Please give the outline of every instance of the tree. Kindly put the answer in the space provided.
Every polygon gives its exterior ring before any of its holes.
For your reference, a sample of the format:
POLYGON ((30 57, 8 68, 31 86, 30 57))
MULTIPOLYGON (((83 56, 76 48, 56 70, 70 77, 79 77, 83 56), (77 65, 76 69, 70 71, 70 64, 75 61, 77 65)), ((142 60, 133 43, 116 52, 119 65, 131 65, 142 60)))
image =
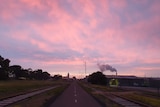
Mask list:
POLYGON ((31 77, 33 77, 33 79, 40 80, 46 80, 50 78, 50 74, 47 72, 43 72, 42 69, 37 69, 39 70, 36 70, 31 73, 31 77))
POLYGON ((50 74, 48 72, 44 72, 40 69, 38 69, 34 71, 33 72, 31 68, 27 69, 23 69, 20 65, 15 65, 9 66, 10 62, 10 60, 8 59, 4 59, 1 55, 0 57, 0 80, 4 80, 9 79, 9 75, 11 78, 11 75, 15 75, 16 79, 24 78, 27 79, 32 79, 41 80, 45 80, 50 78, 50 74))
POLYGON ((1 56, 0 57, 0 68, 2 68, 2 66, 4 58, 1 56))
POLYGON ((101 72, 100 71, 96 71, 98 72, 95 72, 90 75, 89 74, 88 81, 89 82, 93 84, 104 85, 106 85, 107 84, 105 75, 101 72))
POLYGON ((32 75, 33 79, 40 80, 42 80, 42 70, 40 69, 36 69, 38 70, 33 71, 32 75))
POLYGON ((9 66, 10 60, 8 59, 4 59, 1 55, 0 58, 0 80, 4 80, 10 78, 8 77, 9 71, 9 66))
POLYGON ((43 81, 44 80, 50 79, 50 74, 48 72, 44 72, 42 73, 43 77, 43 81))
POLYGON ((19 65, 12 65, 14 66, 10 66, 10 70, 15 74, 16 78, 17 79, 21 77, 23 76, 21 75, 23 75, 21 71, 22 69, 23 68, 19 65))
POLYGON ((62 75, 55 75, 52 77, 53 80, 57 80, 62 79, 62 75))
POLYGON ((8 78, 8 73, 5 72, 4 69, 0 68, 0 80, 7 80, 8 78))
POLYGON ((3 62, 1 66, 3 68, 7 70, 9 67, 10 60, 9 59, 5 59, 4 61, 3 59, 3 62))

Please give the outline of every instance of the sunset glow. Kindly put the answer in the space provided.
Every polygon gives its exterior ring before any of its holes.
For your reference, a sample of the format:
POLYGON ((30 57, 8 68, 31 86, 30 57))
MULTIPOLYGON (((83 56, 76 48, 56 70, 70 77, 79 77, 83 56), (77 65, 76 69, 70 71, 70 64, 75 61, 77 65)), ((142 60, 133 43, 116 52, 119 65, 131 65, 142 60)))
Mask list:
MULTIPOLYGON (((154 77, 160 77, 160 0, 1 0, 0 7, 0 55, 11 60, 11 65, 20 65, 24 68, 30 68, 35 69, 40 68, 48 72, 53 75, 58 74, 67 75, 68 71, 71 76, 83 77, 85 76, 84 65, 85 60, 87 64, 87 74, 91 74, 91 73, 99 70, 97 63, 109 64, 116 68, 119 75, 130 75, 154 77)), ((112 72, 106 70, 105 74, 108 75, 113 74, 112 72)))

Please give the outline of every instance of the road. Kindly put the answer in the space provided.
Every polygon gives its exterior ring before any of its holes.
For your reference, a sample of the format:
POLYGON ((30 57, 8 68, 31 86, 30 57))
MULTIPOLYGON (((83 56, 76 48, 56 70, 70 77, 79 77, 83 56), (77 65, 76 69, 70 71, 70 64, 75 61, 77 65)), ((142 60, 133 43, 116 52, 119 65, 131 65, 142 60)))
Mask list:
POLYGON ((101 105, 91 96, 86 92, 75 82, 73 82, 58 98, 52 103, 50 107, 101 107, 101 105))

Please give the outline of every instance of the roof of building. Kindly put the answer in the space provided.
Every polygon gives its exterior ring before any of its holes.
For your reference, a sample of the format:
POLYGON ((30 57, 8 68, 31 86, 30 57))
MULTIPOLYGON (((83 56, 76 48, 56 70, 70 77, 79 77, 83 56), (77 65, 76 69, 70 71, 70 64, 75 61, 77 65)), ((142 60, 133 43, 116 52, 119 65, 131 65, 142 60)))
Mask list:
POLYGON ((106 75, 107 78, 118 78, 131 79, 137 79, 138 77, 131 75, 106 75))
POLYGON ((146 78, 147 79, 160 80, 160 78, 146 77, 139 77, 132 75, 106 75, 106 78, 112 78, 125 79, 145 79, 146 78))

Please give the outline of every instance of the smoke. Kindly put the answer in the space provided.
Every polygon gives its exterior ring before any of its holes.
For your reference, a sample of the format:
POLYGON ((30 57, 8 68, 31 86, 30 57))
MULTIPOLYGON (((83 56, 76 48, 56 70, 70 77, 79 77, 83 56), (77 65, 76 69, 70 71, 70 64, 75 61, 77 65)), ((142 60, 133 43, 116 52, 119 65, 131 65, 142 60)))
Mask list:
POLYGON ((117 74, 117 70, 111 66, 107 64, 101 64, 99 63, 97 64, 101 72, 103 72, 109 70, 112 72, 116 72, 117 74))

